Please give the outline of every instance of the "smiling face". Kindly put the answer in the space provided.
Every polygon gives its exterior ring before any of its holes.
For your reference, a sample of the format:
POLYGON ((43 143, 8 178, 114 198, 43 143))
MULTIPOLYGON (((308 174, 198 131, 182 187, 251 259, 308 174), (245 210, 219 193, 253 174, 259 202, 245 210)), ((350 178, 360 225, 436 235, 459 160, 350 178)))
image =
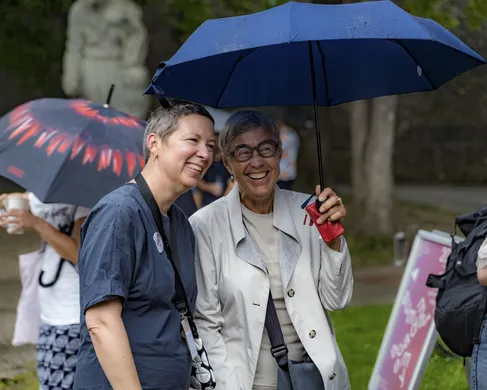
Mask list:
POLYGON ((272 198, 273 200, 274 190, 280 173, 279 166, 281 154, 278 141, 271 134, 261 127, 255 127, 241 134, 235 138, 228 144, 227 151, 227 155, 224 161, 227 168, 234 177, 238 184, 243 204, 248 208, 253 209, 248 205, 267 202, 272 198))
POLYGON ((179 193, 183 193, 197 185, 199 181, 204 175, 211 164, 213 160, 213 150, 215 147, 215 137, 213 124, 209 118, 196 114, 191 114, 178 119, 175 131, 169 136, 162 140, 155 133, 149 134, 148 141, 152 155, 157 156, 158 171, 164 176, 168 178, 175 191, 179 193))

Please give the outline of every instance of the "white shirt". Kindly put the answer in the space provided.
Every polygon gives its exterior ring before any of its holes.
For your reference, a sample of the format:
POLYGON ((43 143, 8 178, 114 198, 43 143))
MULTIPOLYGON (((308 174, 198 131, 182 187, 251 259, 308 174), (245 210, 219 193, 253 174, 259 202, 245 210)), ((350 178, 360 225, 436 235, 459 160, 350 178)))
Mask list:
MULTIPOLYGON (((72 263, 66 261, 63 265, 59 279, 52 287, 44 288, 39 285, 39 297, 41 316, 41 321, 46 324, 56 326, 62 325, 79 324, 80 318, 79 276, 75 268, 72 263)), ((46 221, 57 230, 61 231, 67 229, 71 223, 79 219, 87 216, 90 210, 86 208, 73 206, 66 204, 48 204, 42 203, 34 194, 29 193, 28 199, 30 208, 32 213, 46 221)), ((49 283, 54 279, 60 260, 60 256, 51 246, 46 243, 42 256, 44 274, 42 279, 44 283, 49 283)))
MULTIPOLYGON (((305 351, 301 343, 287 311, 284 299, 280 274, 279 259, 279 246, 278 244, 279 232, 273 225, 273 214, 256 214, 242 206, 242 214, 244 224, 257 247, 268 272, 270 281, 270 287, 284 340, 288 349, 288 358, 294 361, 302 361, 305 355, 305 351)), ((254 381, 254 390, 268 390, 275 389, 277 385, 277 364, 275 359, 271 354, 270 350, 271 346, 267 330, 264 328, 254 381)))

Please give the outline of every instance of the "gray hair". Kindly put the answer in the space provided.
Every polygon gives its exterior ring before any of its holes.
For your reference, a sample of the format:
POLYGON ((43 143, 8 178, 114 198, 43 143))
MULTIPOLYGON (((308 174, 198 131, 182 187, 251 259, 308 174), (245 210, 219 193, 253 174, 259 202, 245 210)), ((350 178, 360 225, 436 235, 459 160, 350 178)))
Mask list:
POLYGON ((219 135, 219 146, 223 154, 226 155, 228 146, 230 142, 240 135, 258 127, 262 128, 272 136, 281 148, 282 144, 279 130, 275 122, 263 113, 255 110, 242 110, 234 113, 227 119, 223 128, 223 129, 219 135))
POLYGON ((146 162, 147 162, 150 156, 150 152, 147 146, 147 137, 152 133, 156 134, 163 140, 171 135, 177 128, 178 120, 189 115, 195 114, 203 116, 211 120, 213 124, 215 123, 213 118, 209 112, 203 106, 199 104, 181 100, 175 100, 170 103, 170 108, 159 107, 151 113, 147 122, 144 134, 143 151, 143 155, 146 162))

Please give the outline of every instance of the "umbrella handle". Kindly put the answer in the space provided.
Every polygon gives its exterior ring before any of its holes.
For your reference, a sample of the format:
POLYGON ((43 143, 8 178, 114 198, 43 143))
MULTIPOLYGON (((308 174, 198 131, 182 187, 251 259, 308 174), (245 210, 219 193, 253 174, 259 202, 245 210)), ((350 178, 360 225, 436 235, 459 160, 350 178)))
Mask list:
POLYGON ((327 221, 320 225, 317 224, 317 220, 323 215, 320 213, 319 208, 323 203, 316 199, 316 203, 306 206, 306 210, 311 219, 316 226, 323 240, 328 243, 334 240, 340 236, 344 234, 344 229, 340 222, 331 222, 327 221))

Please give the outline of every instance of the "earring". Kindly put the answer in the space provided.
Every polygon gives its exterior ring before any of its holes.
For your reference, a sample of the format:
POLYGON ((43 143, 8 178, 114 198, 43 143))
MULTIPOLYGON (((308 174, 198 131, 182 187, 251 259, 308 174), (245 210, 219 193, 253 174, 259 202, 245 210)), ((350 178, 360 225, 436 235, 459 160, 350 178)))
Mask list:
POLYGON ((233 175, 231 175, 230 180, 233 184, 234 181, 234 179, 233 175))

